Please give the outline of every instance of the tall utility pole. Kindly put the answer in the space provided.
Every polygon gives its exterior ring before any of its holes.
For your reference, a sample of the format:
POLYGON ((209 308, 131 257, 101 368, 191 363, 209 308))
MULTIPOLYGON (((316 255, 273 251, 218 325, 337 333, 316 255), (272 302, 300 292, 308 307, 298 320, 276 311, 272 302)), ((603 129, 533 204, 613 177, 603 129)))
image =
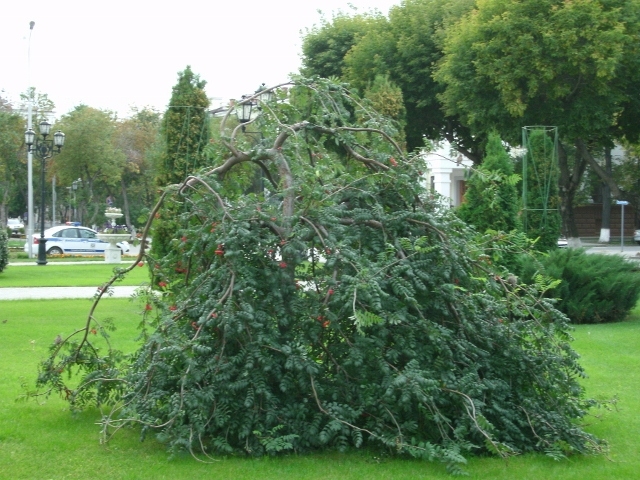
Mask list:
MULTIPOLYGON (((32 166, 33 162, 33 152, 29 147, 27 156, 28 164, 28 215, 27 236, 28 254, 29 258, 34 258, 33 245, 34 223, 33 186, 32 166)), ((29 95, 28 104, 27 130, 32 130, 33 98, 33 91, 30 84, 31 80, 30 56, 31 40, 31 34, 34 28, 35 22, 31 20, 28 48, 28 91, 29 95)))

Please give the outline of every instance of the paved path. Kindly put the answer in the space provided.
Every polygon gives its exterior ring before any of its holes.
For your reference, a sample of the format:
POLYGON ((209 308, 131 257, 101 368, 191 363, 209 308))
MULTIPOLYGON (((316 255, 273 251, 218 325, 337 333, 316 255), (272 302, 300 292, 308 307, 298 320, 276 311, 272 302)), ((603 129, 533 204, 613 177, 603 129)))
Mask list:
POLYGON ((610 244, 611 245, 589 245, 584 245, 587 253, 611 254, 616 255, 621 255, 634 260, 640 260, 640 246, 636 245, 629 246, 625 245, 622 249, 620 245, 615 246, 610 244))
MULTIPOLYGON (((24 288, 0 288, 0 300, 48 299, 90 299, 95 295, 97 291, 96 287, 28 287, 24 288)), ((130 297, 138 287, 134 286, 114 286, 111 297, 124 298, 130 297)), ((102 298, 107 298, 110 296, 106 296, 102 298)))

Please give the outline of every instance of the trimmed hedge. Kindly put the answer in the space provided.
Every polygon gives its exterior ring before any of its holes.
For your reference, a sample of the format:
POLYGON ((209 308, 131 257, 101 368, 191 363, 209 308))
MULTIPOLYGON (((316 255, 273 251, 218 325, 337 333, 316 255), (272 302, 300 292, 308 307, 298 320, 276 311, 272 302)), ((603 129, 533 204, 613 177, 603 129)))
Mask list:
POLYGON ((556 250, 535 261, 530 259, 522 264, 521 279, 527 283, 533 283, 535 276, 540 273, 552 278, 561 280, 560 284, 554 289, 549 294, 558 298, 557 308, 568 316, 572 323, 578 324, 622 321, 637 303, 640 296, 640 275, 636 264, 618 255, 588 254, 582 249, 565 248, 556 250))

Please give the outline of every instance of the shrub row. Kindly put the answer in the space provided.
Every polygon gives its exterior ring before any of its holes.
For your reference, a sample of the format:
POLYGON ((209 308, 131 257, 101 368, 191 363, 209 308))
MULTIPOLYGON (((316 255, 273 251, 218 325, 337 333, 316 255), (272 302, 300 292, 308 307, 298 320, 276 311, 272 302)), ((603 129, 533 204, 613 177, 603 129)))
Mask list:
POLYGON ((550 291, 549 295, 558 298, 557 308, 564 313, 576 324, 613 322, 623 320, 637 303, 640 296, 640 274, 636 265, 632 262, 618 255, 588 254, 582 249, 567 248, 554 250, 540 259, 535 260, 530 257, 523 257, 520 275, 525 283, 533 283, 537 274, 561 280, 557 287, 550 291))

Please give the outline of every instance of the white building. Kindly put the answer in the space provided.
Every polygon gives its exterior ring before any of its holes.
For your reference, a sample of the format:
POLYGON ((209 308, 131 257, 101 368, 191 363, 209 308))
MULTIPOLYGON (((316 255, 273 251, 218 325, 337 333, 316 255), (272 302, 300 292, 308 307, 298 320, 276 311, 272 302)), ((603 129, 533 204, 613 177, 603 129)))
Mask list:
POLYGON ((443 203, 447 204, 452 207, 458 207, 462 202, 466 188, 466 180, 468 172, 474 163, 471 160, 459 153, 447 142, 443 141, 435 144, 433 150, 425 154, 428 170, 426 178, 430 190, 439 194, 442 198, 443 203))

